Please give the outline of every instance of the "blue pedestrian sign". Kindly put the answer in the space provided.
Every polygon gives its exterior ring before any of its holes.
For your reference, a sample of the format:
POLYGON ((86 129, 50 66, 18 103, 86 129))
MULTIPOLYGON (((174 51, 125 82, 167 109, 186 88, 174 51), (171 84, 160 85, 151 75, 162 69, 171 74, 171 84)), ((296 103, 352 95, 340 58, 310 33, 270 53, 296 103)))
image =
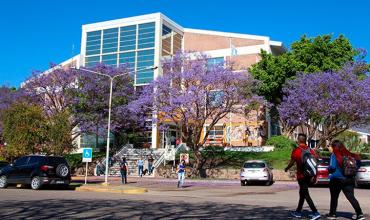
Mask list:
POLYGON ((82 155, 82 162, 92 162, 92 148, 83 148, 82 155))

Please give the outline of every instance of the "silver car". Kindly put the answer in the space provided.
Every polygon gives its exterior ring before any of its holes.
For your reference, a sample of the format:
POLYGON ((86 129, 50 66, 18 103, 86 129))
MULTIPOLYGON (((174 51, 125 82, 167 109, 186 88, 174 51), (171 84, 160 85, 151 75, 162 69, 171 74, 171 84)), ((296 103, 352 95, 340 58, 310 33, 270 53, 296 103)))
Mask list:
POLYGON ((361 160, 361 164, 356 176, 356 180, 357 186, 362 186, 368 184, 370 184, 370 160, 361 160))
POLYGON ((243 166, 240 173, 240 177, 241 185, 244 186, 252 182, 262 182, 266 184, 267 185, 271 185, 274 183, 273 179, 273 175, 271 169, 265 161, 259 160, 249 160, 251 161, 246 161, 243 166))

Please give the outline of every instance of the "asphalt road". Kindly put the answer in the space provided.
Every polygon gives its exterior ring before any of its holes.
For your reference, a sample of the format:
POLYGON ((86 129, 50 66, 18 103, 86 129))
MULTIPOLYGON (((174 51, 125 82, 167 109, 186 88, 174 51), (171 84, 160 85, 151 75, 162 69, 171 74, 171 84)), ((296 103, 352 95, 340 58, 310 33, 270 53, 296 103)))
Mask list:
MULTIPOLYGON (((26 189, 9 188, 4 190, 0 190, 0 219, 145 219, 267 219, 290 219, 289 210, 295 209, 298 198, 297 184, 292 182, 278 182, 271 186, 253 186, 241 187, 238 181, 188 181, 185 188, 177 189, 176 182, 171 180, 145 179, 130 179, 130 185, 149 188, 149 192, 139 195, 126 195, 110 193, 82 192, 71 190, 58 190, 50 188, 37 191, 26 189)), ((329 204, 329 192, 327 188, 311 188, 310 192, 320 212, 324 214, 328 212, 329 204)), ((370 189, 356 189, 356 195, 365 213, 370 213, 370 189)), ((346 199, 341 194, 338 210, 339 219, 350 219, 353 211, 346 199)), ((305 207, 305 215, 309 214, 308 207, 305 207)), ((112 184, 120 184, 115 179, 112 184)))

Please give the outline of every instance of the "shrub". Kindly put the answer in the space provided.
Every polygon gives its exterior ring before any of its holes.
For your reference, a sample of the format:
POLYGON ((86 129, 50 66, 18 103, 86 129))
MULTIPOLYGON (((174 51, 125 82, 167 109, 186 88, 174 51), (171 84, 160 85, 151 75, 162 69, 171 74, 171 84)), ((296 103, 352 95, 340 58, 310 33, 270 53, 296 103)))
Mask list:
POLYGON ((275 150, 291 149, 296 146, 296 143, 292 140, 284 136, 273 136, 267 140, 266 144, 269 145, 273 145, 275 148, 275 150))

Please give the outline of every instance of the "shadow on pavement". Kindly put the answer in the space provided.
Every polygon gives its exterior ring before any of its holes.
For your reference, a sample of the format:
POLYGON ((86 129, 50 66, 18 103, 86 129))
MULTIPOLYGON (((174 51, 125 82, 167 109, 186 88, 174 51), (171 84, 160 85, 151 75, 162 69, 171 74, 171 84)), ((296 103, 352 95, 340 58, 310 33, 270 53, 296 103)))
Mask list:
POLYGON ((41 201, 0 201, 0 219, 95 219, 188 219, 290 219, 288 210, 284 207, 279 207, 267 208, 255 206, 251 206, 227 204, 205 203, 201 204, 179 203, 155 202, 120 200, 115 200, 111 201, 107 200, 45 200, 41 201))

